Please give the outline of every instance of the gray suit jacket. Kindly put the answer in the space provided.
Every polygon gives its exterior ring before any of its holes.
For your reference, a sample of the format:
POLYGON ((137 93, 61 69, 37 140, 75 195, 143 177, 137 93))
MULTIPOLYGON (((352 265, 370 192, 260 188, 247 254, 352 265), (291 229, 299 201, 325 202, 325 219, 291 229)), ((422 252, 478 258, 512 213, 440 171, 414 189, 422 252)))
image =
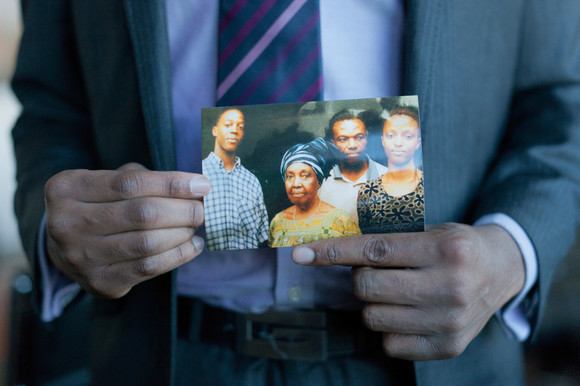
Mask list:
MULTIPOLYGON (((579 42, 580 10, 575 0, 510 0, 407 0, 407 13, 404 94, 419 94, 423 135, 427 222, 434 223, 450 221, 469 222, 487 213, 504 212, 524 227, 537 251, 540 269, 537 291, 541 312, 553 270, 572 243, 578 222, 580 135, 580 55, 579 42)), ((18 187, 15 204, 25 249, 34 266, 36 231, 44 210, 43 187, 47 179, 61 170, 83 168, 116 168, 131 160, 159 170, 175 169, 169 53, 164 1, 73 0, 38 1, 30 0, 25 3, 25 28, 13 86, 24 107, 13 133, 18 166, 18 187)), ((137 286, 121 300, 99 300, 86 297, 68 312, 84 312, 90 302, 91 318, 90 364, 95 383, 106 384, 128 378, 136 384, 169 383, 173 375, 176 309, 175 281, 171 273, 137 286)), ((507 339, 493 319, 461 355, 451 360, 415 363, 417 384, 521 384, 521 345, 507 339)), ((530 319, 535 329, 539 314, 530 319)))

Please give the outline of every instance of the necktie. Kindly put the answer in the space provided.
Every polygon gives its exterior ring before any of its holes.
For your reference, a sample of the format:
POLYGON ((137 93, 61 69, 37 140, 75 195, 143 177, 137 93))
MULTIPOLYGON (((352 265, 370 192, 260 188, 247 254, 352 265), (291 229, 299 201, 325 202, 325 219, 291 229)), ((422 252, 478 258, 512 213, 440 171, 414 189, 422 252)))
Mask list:
POLYGON ((221 0, 220 7, 218 62, 218 83, 216 99, 218 106, 307 101, 320 100, 322 95, 322 88, 319 15, 318 0, 266 0, 260 1, 238 0, 221 0))

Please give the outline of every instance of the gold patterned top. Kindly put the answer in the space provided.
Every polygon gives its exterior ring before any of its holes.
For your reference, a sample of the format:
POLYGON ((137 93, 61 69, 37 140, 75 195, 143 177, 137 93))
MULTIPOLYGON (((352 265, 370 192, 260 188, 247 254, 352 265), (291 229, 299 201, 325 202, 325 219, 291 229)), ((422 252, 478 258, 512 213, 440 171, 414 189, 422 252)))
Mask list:
POLYGON ((284 218, 283 212, 279 212, 272 220, 270 224, 269 239, 269 247, 281 247, 294 246, 315 241, 346 236, 352 236, 361 234, 360 230, 354 219, 349 216, 342 209, 332 209, 325 217, 321 218, 298 220, 289 220, 284 218))

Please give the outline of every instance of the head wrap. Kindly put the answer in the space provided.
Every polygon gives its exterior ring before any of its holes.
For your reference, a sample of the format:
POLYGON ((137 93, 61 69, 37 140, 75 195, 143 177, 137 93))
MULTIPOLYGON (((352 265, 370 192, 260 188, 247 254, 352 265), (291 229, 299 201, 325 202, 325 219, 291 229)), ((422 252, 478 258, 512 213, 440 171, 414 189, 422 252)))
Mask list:
POLYGON ((336 146, 322 138, 318 138, 306 144, 298 144, 291 147, 284 155, 281 162, 280 171, 283 179, 285 179, 285 173, 287 168, 292 164, 298 162, 304 163, 312 167, 320 184, 328 174, 333 166, 337 163, 342 154, 336 146))

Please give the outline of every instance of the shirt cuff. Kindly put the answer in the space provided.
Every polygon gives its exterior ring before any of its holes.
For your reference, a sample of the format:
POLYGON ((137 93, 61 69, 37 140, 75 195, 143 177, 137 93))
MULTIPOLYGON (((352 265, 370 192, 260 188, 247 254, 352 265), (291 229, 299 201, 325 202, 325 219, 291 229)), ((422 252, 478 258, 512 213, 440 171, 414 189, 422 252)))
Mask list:
POLYGON ((535 298, 535 291, 531 291, 538 278, 538 263, 535 249, 531 241, 525 231, 514 219, 503 213, 494 213, 483 216, 474 223, 474 226, 479 226, 493 224, 498 225, 510 234, 518 246, 523 257, 525 268, 525 281, 522 290, 510 301, 506 305, 495 313, 501 325, 508 336, 519 341, 524 341, 531 335, 531 325, 527 316, 537 314, 537 302, 533 301, 526 301, 528 297, 535 298))
POLYGON ((65 308, 74 299, 81 289, 80 285, 65 275, 57 268, 52 263, 48 258, 45 245, 46 241, 46 215, 43 215, 38 233, 37 248, 37 253, 41 276, 41 307, 40 311, 42 321, 46 322, 50 322, 62 315, 65 308))

